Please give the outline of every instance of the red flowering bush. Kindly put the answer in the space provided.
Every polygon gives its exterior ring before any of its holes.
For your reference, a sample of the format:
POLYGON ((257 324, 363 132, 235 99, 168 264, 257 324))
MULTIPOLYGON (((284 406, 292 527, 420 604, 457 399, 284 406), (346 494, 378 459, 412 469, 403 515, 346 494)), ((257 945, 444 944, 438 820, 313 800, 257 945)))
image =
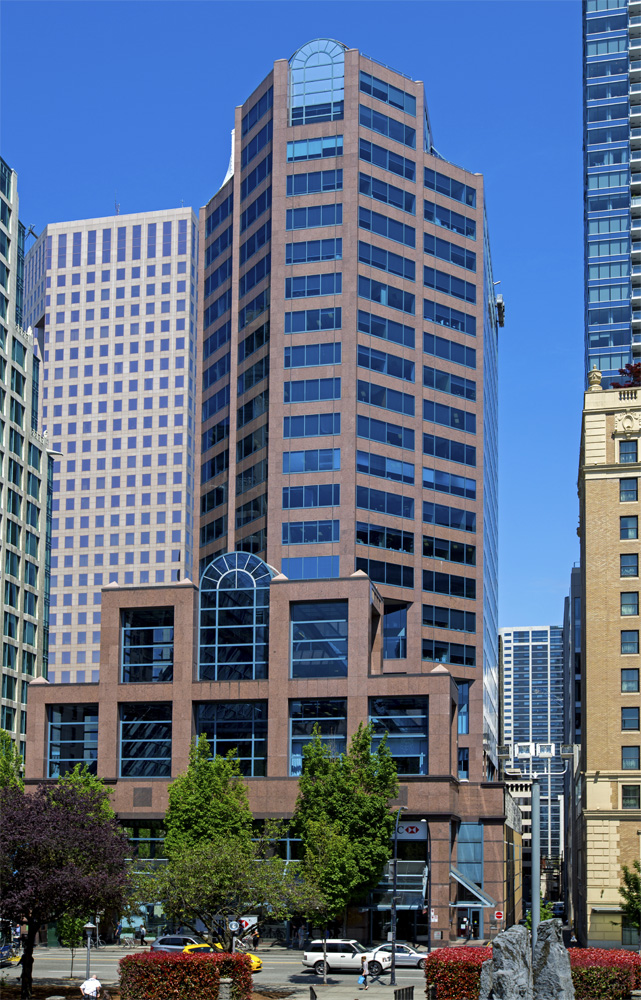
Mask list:
MULTIPOLYGON (((641 955, 632 951, 589 948, 584 949, 574 948, 569 953, 576 1000, 627 1000, 632 989, 641 989, 641 955)), ((427 984, 436 983, 438 1000, 477 1000, 479 993, 481 964, 492 957, 492 949, 488 947, 439 948, 427 958, 425 970, 427 984)))
POLYGON ((641 989, 641 956, 637 953, 623 950, 588 948, 584 949, 572 948, 569 952, 576 1000, 626 1000, 632 989, 641 989))
POLYGON ((232 979, 231 991, 233 1000, 249 1000, 252 990, 251 962, 247 955, 225 953, 194 955, 177 952, 149 952, 142 954, 125 956, 120 962, 120 990, 121 1000, 165 1000, 170 997, 174 1000, 218 1000, 220 977, 232 979))
POLYGON ((479 993, 481 967, 484 961, 492 958, 492 947, 474 947, 461 947, 441 948, 431 953, 427 958, 425 968, 426 984, 436 983, 438 1000, 477 1000, 479 993))

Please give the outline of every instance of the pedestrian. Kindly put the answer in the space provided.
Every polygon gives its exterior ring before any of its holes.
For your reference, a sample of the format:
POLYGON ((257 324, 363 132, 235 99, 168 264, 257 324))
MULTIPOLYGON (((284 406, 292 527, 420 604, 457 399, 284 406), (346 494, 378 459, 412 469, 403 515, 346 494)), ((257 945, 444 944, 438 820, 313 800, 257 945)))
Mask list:
POLYGON ((301 951, 304 947, 305 931, 305 925, 301 924, 298 929, 297 935, 298 937, 298 946, 301 951))
POLYGON ((145 939, 147 931, 143 922, 139 929, 138 935, 140 940, 141 947, 145 947, 145 939))
POLYGON ((120 942, 121 937, 123 924, 121 918, 117 924, 115 931, 115 943, 120 946, 121 940, 120 942))
POLYGON ((368 983, 369 967, 369 963, 366 955, 361 956, 361 974, 359 978, 359 984, 366 990, 369 988, 368 983))
POLYGON ((20 926, 20 937, 21 945, 24 952, 26 944, 28 935, 28 922, 24 918, 20 926))
POLYGON ((12 943, 15 950, 19 950, 21 941, 21 932, 20 925, 21 924, 17 923, 13 931, 13 939, 12 943))
POLYGON ((101 990, 101 982, 94 976, 89 976, 91 977, 84 981, 80 987, 82 997, 93 998, 98 998, 101 990))
POLYGON ((260 936, 257 925, 252 934, 252 945, 255 950, 259 948, 258 947, 260 942, 260 936))

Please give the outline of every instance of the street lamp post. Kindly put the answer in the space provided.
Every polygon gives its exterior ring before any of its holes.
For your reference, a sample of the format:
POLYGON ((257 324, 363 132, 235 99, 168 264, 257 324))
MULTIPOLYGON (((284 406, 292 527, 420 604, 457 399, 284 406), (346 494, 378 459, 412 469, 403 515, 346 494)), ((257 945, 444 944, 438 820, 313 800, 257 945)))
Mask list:
MULTIPOLYGON (((639 953, 641 956, 641 909, 640 907, 639 918, 639 953)), ((639 875, 641 880, 641 839, 640 841, 639 850, 640 854, 639 861, 640 866, 639 869, 639 875)), ((636 830, 637 835, 641 837, 641 829, 636 830)))
POLYGON ((91 937, 93 932, 97 927, 89 921, 83 928, 86 934, 87 940, 86 976, 86 980, 90 978, 90 963, 91 941, 91 937))
POLYGON ((426 819, 420 820, 426 824, 427 840, 427 917, 428 921, 427 930, 427 951, 431 954, 431 890, 432 880, 431 833, 429 823, 426 819))
POLYGON ((531 941, 533 954, 536 946, 540 916, 540 787, 538 779, 534 777, 531 783, 531 908, 531 941))
POLYGON ((391 942, 392 946, 391 973, 390 986, 396 986, 396 938, 397 916, 397 902, 396 898, 397 888, 397 856, 398 834, 398 825, 400 816, 406 807, 400 806, 397 811, 394 834, 393 863, 394 867, 393 872, 393 878, 391 908, 391 932, 392 938, 391 942))

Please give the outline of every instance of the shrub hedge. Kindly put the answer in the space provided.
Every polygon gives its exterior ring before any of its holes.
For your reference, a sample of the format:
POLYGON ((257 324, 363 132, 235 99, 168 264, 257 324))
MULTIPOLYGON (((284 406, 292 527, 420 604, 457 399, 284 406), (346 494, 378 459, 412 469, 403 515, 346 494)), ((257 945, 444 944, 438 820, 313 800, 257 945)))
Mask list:
POLYGON ((425 967, 426 984, 436 983, 438 1000, 477 1000, 479 995, 481 967, 483 962, 492 957, 492 949, 488 947, 454 947, 437 949, 428 956, 425 967))
POLYGON ((170 997, 174 1000, 192 1000, 196 997, 205 1000, 218 1000, 220 977, 232 979, 231 991, 233 1000, 249 1000, 252 990, 251 961, 246 955, 223 953, 199 955, 192 955, 179 952, 149 952, 142 954, 125 956, 120 962, 120 990, 121 1000, 165 1000, 170 997))
MULTIPOLYGON (((573 983, 575 987, 575 1000, 627 1000, 632 989, 641 989, 641 955, 632 951, 589 948, 574 948, 569 950, 573 983)), ((492 949, 488 947, 453 947, 439 949, 428 956, 425 968, 426 984, 436 983, 438 1000, 478 1000, 481 964, 492 957, 492 949)))
POLYGON ((576 1000, 627 1000, 631 990, 641 988, 641 956, 637 953, 623 950, 587 948, 571 948, 569 952, 576 1000))

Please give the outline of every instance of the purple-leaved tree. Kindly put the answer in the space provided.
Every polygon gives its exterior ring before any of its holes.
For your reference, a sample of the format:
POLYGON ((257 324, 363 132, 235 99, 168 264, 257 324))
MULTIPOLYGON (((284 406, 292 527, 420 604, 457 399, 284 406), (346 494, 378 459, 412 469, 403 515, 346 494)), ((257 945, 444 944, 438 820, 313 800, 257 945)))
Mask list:
POLYGON ((36 933, 43 923, 55 921, 64 914, 83 915, 110 907, 120 909, 126 894, 128 875, 126 859, 129 853, 128 841, 115 820, 104 815, 104 793, 96 789, 41 784, 30 794, 15 786, 0 789, 0 912, 15 923, 25 917, 29 927, 22 963, 22 999, 29 1000, 32 993, 33 950, 36 933))

